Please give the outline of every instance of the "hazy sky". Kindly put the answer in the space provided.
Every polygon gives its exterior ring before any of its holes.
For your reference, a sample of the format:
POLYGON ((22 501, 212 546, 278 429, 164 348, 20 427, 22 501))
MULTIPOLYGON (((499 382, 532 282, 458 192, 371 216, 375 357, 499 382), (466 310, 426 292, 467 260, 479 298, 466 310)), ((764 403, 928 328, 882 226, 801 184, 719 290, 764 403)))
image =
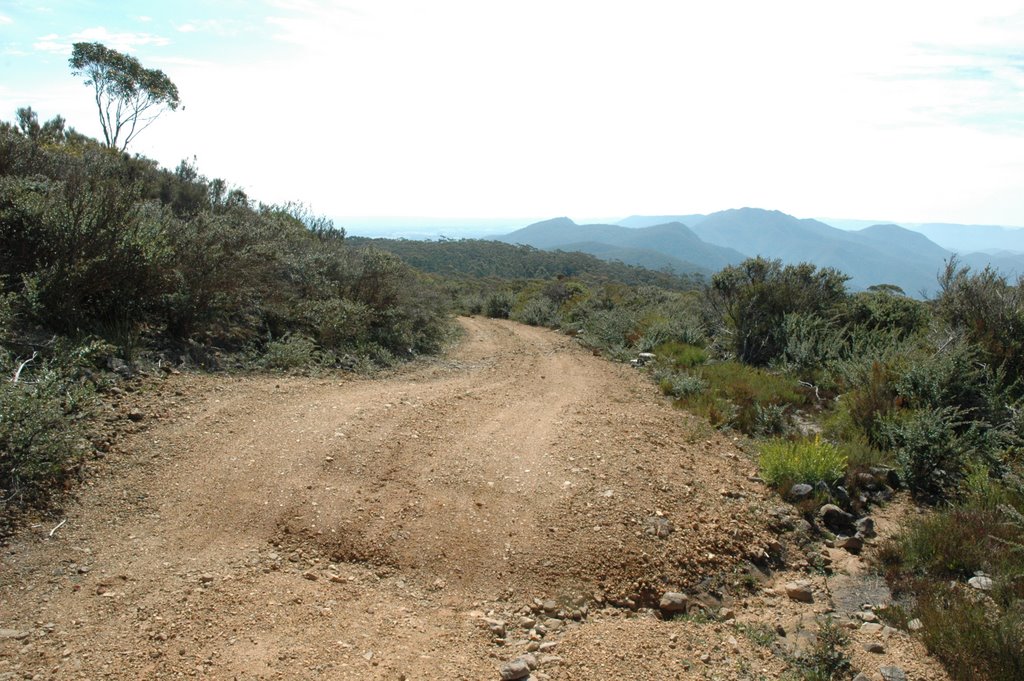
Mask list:
POLYGON ((166 114, 129 147, 171 167, 194 155, 204 175, 224 178, 265 202, 297 200, 328 216, 418 216, 572 217, 707 212, 744 205, 778 209, 795 215, 1024 225, 1024 2, 916 0, 850 2, 635 0, 348 0, 340 3, 305 0, 176 0, 172 2, 0 0, 0 118, 12 120, 17 106, 32 105, 45 119, 59 113, 81 132, 100 136, 90 92, 66 67, 72 42, 95 40, 138 57, 145 66, 164 70, 179 87, 185 110, 166 114))

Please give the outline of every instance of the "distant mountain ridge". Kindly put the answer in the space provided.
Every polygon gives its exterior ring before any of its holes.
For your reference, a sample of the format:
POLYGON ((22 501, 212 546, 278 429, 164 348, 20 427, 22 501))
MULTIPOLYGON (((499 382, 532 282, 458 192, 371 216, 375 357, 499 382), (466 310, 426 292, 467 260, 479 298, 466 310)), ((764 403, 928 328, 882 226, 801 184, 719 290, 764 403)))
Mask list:
MULTIPOLYGON (((810 262, 820 267, 832 267, 848 274, 851 289, 863 289, 876 284, 894 284, 913 296, 929 296, 937 290, 937 277, 954 251, 938 244, 920 231, 894 224, 878 224, 854 230, 843 230, 815 219, 799 219, 779 211, 741 207, 704 215, 629 216, 615 224, 578 225, 566 216, 536 223, 496 239, 548 250, 577 250, 611 260, 686 273, 712 272, 755 255, 779 259, 786 263, 810 262)), ((1024 255, 1007 248, 995 254, 960 249, 960 262, 978 269, 990 264, 1011 278, 1024 272, 1024 255)), ((963 234, 945 225, 947 237, 963 234)), ((982 242, 991 244, 993 231, 982 242)), ((1007 230, 1011 237, 1018 236, 1006 228, 992 228, 1007 230)), ((1024 249, 1024 229, 1021 244, 1024 249)))
POLYGON ((639 228, 630 228, 619 225, 599 224, 578 225, 569 218, 562 217, 536 223, 496 239, 507 243, 522 244, 548 250, 581 250, 602 258, 651 267, 653 263, 662 262, 654 268, 668 266, 680 273, 704 273, 716 271, 727 265, 741 262, 747 256, 733 248, 708 243, 700 238, 684 224, 676 222, 639 228))

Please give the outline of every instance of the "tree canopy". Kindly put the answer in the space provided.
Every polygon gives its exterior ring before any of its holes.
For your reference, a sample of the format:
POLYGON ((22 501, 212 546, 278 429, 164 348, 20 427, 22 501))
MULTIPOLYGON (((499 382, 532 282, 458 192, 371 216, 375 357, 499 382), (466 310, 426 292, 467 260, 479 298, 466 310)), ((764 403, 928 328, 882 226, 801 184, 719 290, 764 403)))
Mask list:
POLYGON ((181 103, 176 85, 161 70, 144 68, 136 58, 119 52, 98 43, 79 42, 74 44, 69 63, 73 74, 86 77, 85 84, 93 87, 101 125, 107 146, 123 151, 132 140, 145 129, 165 110, 176 110, 181 103))

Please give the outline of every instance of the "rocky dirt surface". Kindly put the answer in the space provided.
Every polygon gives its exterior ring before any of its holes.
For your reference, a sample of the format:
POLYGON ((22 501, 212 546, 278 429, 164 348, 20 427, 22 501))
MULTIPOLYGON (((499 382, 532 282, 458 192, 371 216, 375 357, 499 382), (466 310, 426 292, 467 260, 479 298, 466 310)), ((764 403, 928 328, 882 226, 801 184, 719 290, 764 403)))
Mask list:
POLYGON ((791 665, 786 652, 806 649, 818 625, 814 615, 831 614, 850 632, 855 666, 876 679, 886 665, 901 666, 909 679, 946 679, 906 631, 861 629, 874 616, 862 606, 864 561, 847 552, 798 541, 787 507, 756 478, 753 462, 732 440, 670 406, 640 372, 595 357, 566 336, 506 322, 464 318, 465 338, 449 355, 377 379, 171 375, 114 396, 107 421, 123 433, 97 444, 108 450, 63 516, 26 527, 0 553, 0 679, 41 678, 394 679, 573 679, 777 679, 791 665), (829 551, 834 574, 847 574, 846 598, 835 598, 828 571, 806 551, 829 551), (793 600, 785 586, 806 579, 813 602, 793 600), (878 641, 882 652, 867 652, 863 644, 878 641))

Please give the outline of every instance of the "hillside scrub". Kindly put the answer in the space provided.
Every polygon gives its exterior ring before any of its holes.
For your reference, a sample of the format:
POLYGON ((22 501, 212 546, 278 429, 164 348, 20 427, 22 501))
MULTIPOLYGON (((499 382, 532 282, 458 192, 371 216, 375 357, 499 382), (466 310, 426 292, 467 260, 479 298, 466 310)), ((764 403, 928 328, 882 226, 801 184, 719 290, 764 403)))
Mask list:
POLYGON ((221 179, 208 180, 186 161, 170 172, 148 159, 119 152, 66 128, 61 118, 39 125, 30 109, 23 109, 18 124, 0 123, 0 453, 0 499, 9 508, 47 504, 50 491, 62 489, 83 452, 83 429, 89 421, 84 405, 81 348, 90 348, 90 374, 102 374, 116 358, 120 363, 297 370, 383 366, 440 350, 452 332, 448 301, 436 284, 389 252, 349 244, 343 231, 298 204, 259 205, 221 179))
POLYGON ((450 325, 444 299, 426 278, 392 255, 369 248, 355 248, 346 242, 344 232, 295 204, 279 206, 256 205, 239 190, 229 190, 222 180, 207 180, 185 161, 172 173, 145 159, 117 153, 81 136, 62 135, 42 144, 8 123, 0 127, 0 282, 20 331, 34 329, 69 336, 101 336, 116 343, 134 335, 151 348, 186 351, 193 344, 224 351, 259 351, 288 333, 301 333, 316 343, 320 351, 335 356, 372 357, 386 361, 439 350, 450 325))

